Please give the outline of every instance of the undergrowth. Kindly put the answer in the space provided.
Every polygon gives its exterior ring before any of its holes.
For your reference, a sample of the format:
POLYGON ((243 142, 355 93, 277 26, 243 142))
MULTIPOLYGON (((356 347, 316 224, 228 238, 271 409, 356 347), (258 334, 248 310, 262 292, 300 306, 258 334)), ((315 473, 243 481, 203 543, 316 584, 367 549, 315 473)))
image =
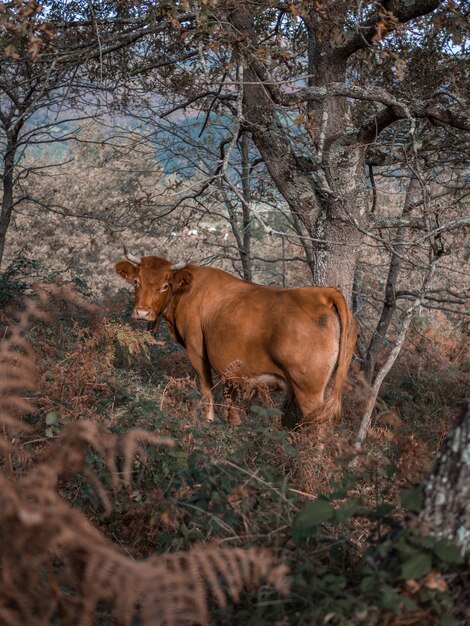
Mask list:
POLYGON ((422 496, 418 483, 427 472, 459 402, 458 388, 466 374, 463 351, 449 369, 449 335, 440 344, 440 335, 430 327, 417 329, 396 371, 386 385, 366 447, 359 456, 351 443, 359 425, 361 392, 353 388, 346 399, 344 422, 326 434, 283 430, 279 410, 264 393, 247 400, 242 425, 234 427, 225 422, 222 392, 216 389, 218 419, 212 423, 205 422, 197 386, 185 354, 171 343, 163 328, 157 339, 115 312, 107 314, 81 297, 53 286, 40 289, 36 300, 28 302, 16 322, 10 316, 0 357, 3 368, 15 373, 3 385, 2 422, 4 428, 0 528, 0 617, 7 624, 107 624, 126 623, 252 625, 429 625, 459 626, 468 618, 470 578, 456 547, 430 538, 416 520, 422 496), (445 390, 436 390, 431 383, 444 374, 449 382, 445 390), (431 343, 435 358, 420 360, 420 351, 431 343), (54 314, 45 313, 55 300, 54 314), (414 384, 403 384, 410 375, 414 384))
MULTIPOLYGON (((132 331, 120 328, 111 330, 108 322, 99 319, 99 310, 69 288, 56 288, 54 285, 37 285, 36 291, 39 301, 27 300, 24 307, 10 319, 0 349, 1 424, 5 430, 0 438, 6 458, 0 473, 0 623, 14 625, 107 623, 114 617, 121 624, 130 624, 138 617, 140 624, 192 624, 209 622, 209 596, 216 606, 225 607, 228 600, 237 603, 244 588, 255 589, 263 580, 281 593, 287 593, 286 567, 278 564, 268 550, 191 546, 190 551, 156 555, 139 562, 128 557, 121 545, 113 542, 97 529, 84 509, 71 504, 78 499, 66 499, 67 487, 77 477, 90 485, 105 514, 109 515, 113 509, 109 493, 117 495, 124 490, 130 491, 134 457, 145 463, 147 444, 173 446, 173 439, 134 428, 121 435, 109 433, 99 423, 99 413, 94 419, 82 419, 85 406, 88 410, 94 402, 96 390, 109 383, 111 360, 116 356, 110 344, 135 351, 138 344, 145 353, 147 343, 134 339, 132 331), (74 326, 73 344, 75 349, 65 359, 65 372, 61 372, 58 386, 55 384, 60 372, 54 371, 49 378, 48 399, 55 393, 58 397, 58 406, 65 406, 71 415, 68 423, 63 423, 49 411, 44 420, 46 425, 45 439, 55 440, 39 450, 30 448, 43 440, 22 440, 27 431, 29 438, 34 428, 28 428, 21 419, 38 408, 41 413, 41 400, 35 408, 32 397, 24 394, 37 391, 36 362, 31 344, 24 336, 35 319, 43 324, 51 318, 46 311, 53 297, 88 313, 88 331, 74 326), (29 463, 25 465, 24 458, 30 451, 29 463), (70 402, 72 397, 79 398, 78 404, 70 402), (105 384, 94 377, 103 375, 105 384)), ((32 420, 37 429, 42 419, 32 420)))

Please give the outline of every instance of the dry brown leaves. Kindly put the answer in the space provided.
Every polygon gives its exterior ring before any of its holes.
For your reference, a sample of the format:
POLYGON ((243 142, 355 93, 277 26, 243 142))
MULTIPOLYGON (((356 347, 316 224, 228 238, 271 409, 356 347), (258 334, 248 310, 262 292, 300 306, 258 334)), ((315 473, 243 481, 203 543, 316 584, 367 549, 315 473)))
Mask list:
MULTIPOLYGON (((282 593, 287 593, 286 568, 277 564, 271 554, 263 550, 222 549, 211 546, 198 546, 186 553, 154 556, 144 561, 134 561, 125 555, 92 524, 82 512, 72 507, 58 492, 59 483, 79 473, 85 476, 98 493, 106 511, 111 511, 111 502, 104 486, 85 460, 90 447, 101 457, 109 473, 114 491, 130 485, 134 457, 144 457, 147 444, 172 445, 172 440, 135 428, 121 437, 107 433, 96 421, 83 420, 72 423, 27 469, 22 466, 17 476, 11 464, 9 477, 0 466, 0 623, 12 626, 33 626, 60 623, 87 626, 95 622, 95 614, 99 604, 106 600, 113 615, 121 624, 129 625, 138 613, 143 625, 178 625, 209 622, 208 598, 211 594, 219 606, 225 606, 228 599, 239 601, 241 590, 254 588, 264 581, 282 593)), ((23 335, 33 318, 47 320, 46 308, 51 294, 59 295, 75 306, 93 307, 78 295, 54 286, 39 286, 37 290, 37 301, 28 300, 23 310, 16 315, 0 348, 0 423, 4 429, 0 441, 1 451, 9 455, 18 450, 11 436, 26 430, 22 415, 33 409, 29 395, 37 389, 37 375, 34 351, 23 335)))

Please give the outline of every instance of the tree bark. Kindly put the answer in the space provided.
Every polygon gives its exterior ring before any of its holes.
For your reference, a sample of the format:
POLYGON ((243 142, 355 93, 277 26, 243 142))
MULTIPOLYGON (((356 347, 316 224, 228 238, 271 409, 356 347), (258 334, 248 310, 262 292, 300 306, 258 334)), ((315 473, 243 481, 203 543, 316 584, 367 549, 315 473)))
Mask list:
POLYGON ((395 341, 395 344, 383 366, 379 370, 373 382, 369 397, 367 401, 359 432, 356 441, 356 445, 359 449, 365 439, 368 431, 371 425, 372 415, 381 386, 385 378, 394 364, 402 348, 414 311, 421 305, 427 289, 433 278, 435 271, 438 257, 434 257, 431 261, 430 265, 423 279, 420 291, 412 305, 408 309, 405 314, 401 323, 401 328, 395 341))
POLYGON ((461 547, 464 553, 470 553, 470 399, 464 406, 455 426, 444 442, 440 450, 433 469, 425 486, 425 495, 424 506, 421 513, 421 519, 431 526, 433 534, 439 538, 451 541, 461 547))
MULTIPOLYGON (((246 59, 247 66, 244 70, 243 101, 243 117, 254 143, 261 155, 268 171, 275 185, 290 207, 297 232, 305 238, 301 241, 305 248, 312 247, 308 240, 313 231, 313 226, 322 208, 322 204, 316 193, 313 179, 307 167, 295 154, 289 134, 279 119, 275 105, 256 70, 256 61, 249 55, 246 59)), ((245 6, 230 13, 230 20, 238 36, 242 36, 255 51, 256 48, 256 37, 253 25, 253 16, 245 6)), ((313 258, 311 251, 306 257, 312 264, 313 258)), ((314 268, 309 263, 312 273, 314 268)))
POLYGON ((17 135, 7 134, 7 145, 3 161, 2 189, 3 193, 2 204, 0 218, 0 268, 2 263, 4 252, 7 232, 10 224, 13 207, 14 177, 14 165, 16 149, 17 135))
MULTIPOLYGON (((279 119, 275 104, 259 73, 259 64, 254 57, 257 43, 253 25, 253 17, 246 7, 235 10, 229 17, 235 29, 250 43, 250 51, 247 56, 247 67, 244 72, 243 116, 251 131, 254 143, 261 154, 272 179, 290 207, 296 228, 304 247, 315 284, 339 287, 350 304, 357 256, 362 237, 355 224, 363 213, 362 208, 365 203, 364 145, 354 143, 350 137, 344 141, 344 128, 351 128, 350 105, 347 98, 328 97, 321 105, 312 104, 311 109, 321 121, 321 128, 316 145, 317 168, 314 174, 294 152, 289 136, 279 119), (330 185, 331 198, 322 187, 322 182, 330 185)), ((309 53, 312 76, 309 81, 320 87, 332 82, 345 81, 347 60, 335 55, 331 42, 331 34, 324 20, 317 21, 314 11, 308 24, 310 35, 309 53)))
MULTIPOLYGON (((393 250, 390 262, 389 270, 385 285, 384 302, 380 318, 369 345, 367 352, 365 364, 365 377, 370 384, 375 377, 377 358, 379 353, 385 343, 385 338, 393 316, 393 314, 396 309, 396 286, 402 263, 402 255, 405 249, 406 227, 400 226, 397 231, 393 244, 393 250)), ((419 187, 419 181, 414 175, 409 182, 402 212, 402 217, 406 217, 409 213, 413 204, 414 196, 419 187)))
MULTIPOLYGON (((333 217, 326 214, 318 225, 317 235, 325 241, 316 247, 313 278, 315 284, 336 287, 341 291, 349 306, 352 307, 352 295, 358 252, 361 246, 362 236, 354 224, 350 223, 348 219, 339 215, 333 217)), ((350 206, 354 211, 354 206, 350 206)))
POLYGON ((243 195, 245 201, 242 206, 243 248, 241 252, 241 259, 244 279, 248 280, 252 280, 251 254, 251 223, 250 204, 251 200, 250 179, 249 144, 249 138, 247 133, 243 132, 241 138, 241 172, 243 195))

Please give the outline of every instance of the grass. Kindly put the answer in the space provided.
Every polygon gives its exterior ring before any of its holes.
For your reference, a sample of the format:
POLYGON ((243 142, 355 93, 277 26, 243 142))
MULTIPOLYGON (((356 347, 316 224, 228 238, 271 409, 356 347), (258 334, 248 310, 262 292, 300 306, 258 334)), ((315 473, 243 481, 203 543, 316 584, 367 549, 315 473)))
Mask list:
MULTIPOLYGON (((358 458, 351 444, 359 426, 362 389, 355 383, 346 396, 344 421, 326 436, 282 429, 279 410, 265 394, 246 402, 244 422, 236 428, 225 421, 222 393, 217 386, 217 420, 206 422, 196 382, 185 353, 171 342, 164 327, 155 339, 130 322, 124 314, 111 313, 94 323, 86 313, 60 309, 53 326, 38 322, 28 334, 36 350, 41 377, 36 413, 28 419, 32 428, 22 445, 36 457, 71 423, 88 417, 116 434, 137 427, 172 436, 177 444, 172 450, 149 447, 147 456, 134 460, 132 488, 115 494, 111 515, 104 514, 98 493, 81 473, 60 486, 62 493, 126 554, 136 559, 189 548, 198 543, 237 547, 263 546, 272 549, 291 570, 291 595, 286 599, 263 586, 255 596, 244 595, 242 604, 213 609, 214 624, 338 624, 458 624, 463 614, 467 573, 433 542, 422 546, 414 528, 403 528, 406 510, 399 503, 399 491, 415 486, 427 472, 443 435, 457 410, 459 395, 456 390, 465 370, 456 362, 450 369, 445 358, 448 342, 439 353, 438 330, 433 329, 434 361, 416 351, 416 343, 411 342, 383 391, 378 416, 363 453, 358 458), (440 590, 422 581, 432 573, 445 577, 440 590), (419 581, 412 594, 407 586, 409 580, 419 581), (445 380, 439 389, 434 382, 445 380)), ((86 459, 110 492, 111 479, 101 458, 90 450, 86 459)), ((410 491, 411 513, 415 496, 410 491)))

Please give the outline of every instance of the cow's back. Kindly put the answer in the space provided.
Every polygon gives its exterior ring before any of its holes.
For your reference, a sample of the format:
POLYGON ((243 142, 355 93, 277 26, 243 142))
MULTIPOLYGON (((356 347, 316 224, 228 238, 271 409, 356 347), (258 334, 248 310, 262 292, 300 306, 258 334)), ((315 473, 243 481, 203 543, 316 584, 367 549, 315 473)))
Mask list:
POLYGON ((318 288, 285 289, 259 285, 236 279, 226 281, 224 276, 213 275, 202 276, 199 288, 196 280, 192 289, 193 295, 192 304, 194 319, 199 319, 204 339, 204 348, 212 368, 221 376, 257 377, 268 373, 288 379, 296 370, 298 376, 302 377, 302 372, 311 372, 313 368, 331 369, 336 362, 340 330, 336 314, 330 305, 324 289, 318 288))

